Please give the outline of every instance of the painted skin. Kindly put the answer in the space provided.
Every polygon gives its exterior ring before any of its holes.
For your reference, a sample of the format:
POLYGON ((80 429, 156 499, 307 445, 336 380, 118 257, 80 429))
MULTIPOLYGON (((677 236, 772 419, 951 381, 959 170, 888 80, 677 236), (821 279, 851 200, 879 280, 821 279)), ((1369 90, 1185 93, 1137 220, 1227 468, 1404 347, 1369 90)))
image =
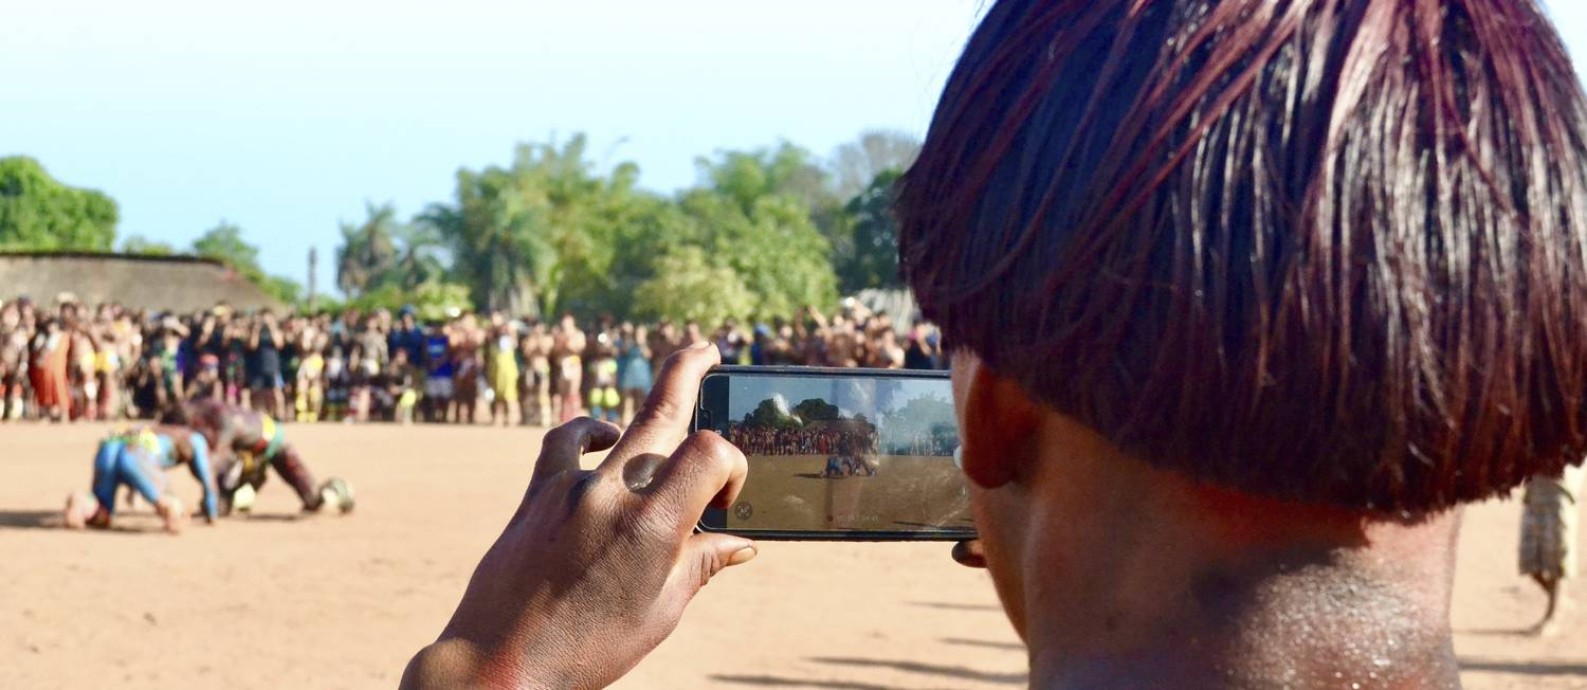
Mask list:
POLYGON ((239 489, 246 485, 257 491, 266 479, 266 467, 272 467, 297 493, 306 512, 318 512, 329 502, 345 513, 354 509, 352 491, 345 481, 335 478, 317 486, 311 473, 297 449, 286 441, 284 432, 271 417, 253 410, 209 400, 192 403, 187 409, 187 416, 194 429, 203 434, 214 450, 216 473, 220 490, 220 514, 229 514, 233 507, 233 499, 239 489))
POLYGON ((166 472, 179 465, 186 465, 203 488, 202 514, 211 525, 219 514, 219 495, 207 439, 193 429, 177 426, 158 426, 131 430, 111 435, 100 443, 95 459, 91 494, 75 493, 68 498, 65 522, 69 528, 92 527, 102 529, 110 526, 115 506, 115 493, 120 486, 126 485, 154 506, 165 522, 167 531, 179 532, 187 517, 178 498, 171 494, 166 472))

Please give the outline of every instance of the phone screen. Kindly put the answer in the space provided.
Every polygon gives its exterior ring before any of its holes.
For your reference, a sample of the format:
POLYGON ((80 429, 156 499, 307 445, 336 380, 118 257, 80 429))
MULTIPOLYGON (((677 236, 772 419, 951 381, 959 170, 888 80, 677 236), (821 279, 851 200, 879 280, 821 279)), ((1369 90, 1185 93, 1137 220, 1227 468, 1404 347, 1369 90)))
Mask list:
POLYGON ((937 371, 912 374, 843 369, 841 373, 761 373, 752 369, 710 374, 702 389, 702 420, 746 454, 750 475, 733 506, 707 516, 705 527, 722 531, 841 538, 868 535, 880 538, 964 538, 973 533, 966 482, 952 457, 959 442, 949 379, 937 371))

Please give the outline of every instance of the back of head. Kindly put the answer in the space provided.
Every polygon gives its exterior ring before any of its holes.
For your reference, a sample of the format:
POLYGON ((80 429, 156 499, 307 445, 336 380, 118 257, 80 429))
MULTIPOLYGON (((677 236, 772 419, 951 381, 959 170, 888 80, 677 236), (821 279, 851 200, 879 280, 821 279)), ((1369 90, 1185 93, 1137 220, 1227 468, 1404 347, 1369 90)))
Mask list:
POLYGON ((1533 0, 1000 0, 974 35, 948 84, 920 158, 903 182, 899 207, 903 269, 925 311, 951 343, 968 348, 1040 400, 1153 465, 1254 494, 1368 510, 1421 514, 1506 491, 1534 473, 1556 471, 1587 449, 1587 106, 1561 43, 1533 0))

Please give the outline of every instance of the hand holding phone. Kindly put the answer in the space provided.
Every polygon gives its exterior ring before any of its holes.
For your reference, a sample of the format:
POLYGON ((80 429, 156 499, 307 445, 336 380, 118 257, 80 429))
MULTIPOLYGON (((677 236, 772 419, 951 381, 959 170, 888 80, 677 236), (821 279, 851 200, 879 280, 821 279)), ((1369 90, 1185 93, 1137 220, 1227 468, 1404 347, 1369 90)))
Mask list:
POLYGON ((751 541, 730 535, 694 533, 695 518, 709 503, 730 501, 745 474, 742 456, 713 434, 693 434, 687 429, 700 377, 720 359, 715 348, 704 346, 680 351, 669 358, 637 419, 621 436, 615 426, 585 417, 548 432, 521 505, 478 566, 450 623, 437 641, 414 658, 404 676, 403 687, 473 687, 486 677, 532 687, 607 687, 632 668, 675 628, 688 602, 721 570, 747 562, 756 552, 751 541), (581 455, 611 448, 597 470, 581 470, 581 455), (586 640, 602 640, 599 654, 590 654, 586 640))

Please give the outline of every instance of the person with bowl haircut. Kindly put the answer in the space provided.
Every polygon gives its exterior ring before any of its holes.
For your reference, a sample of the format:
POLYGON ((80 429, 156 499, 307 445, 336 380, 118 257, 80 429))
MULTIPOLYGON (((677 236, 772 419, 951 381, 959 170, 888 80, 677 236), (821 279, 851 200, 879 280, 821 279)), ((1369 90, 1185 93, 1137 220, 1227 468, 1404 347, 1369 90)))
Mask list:
MULTIPOLYGON (((1587 102, 1559 38, 1534 0, 1001 0, 991 6, 949 79, 919 158, 902 180, 897 208, 902 273, 950 352, 963 460, 980 540, 956 547, 958 561, 987 568, 1014 629, 1028 645, 1031 688, 1449 688, 1460 684, 1448 618, 1461 505, 1507 494, 1533 475, 1556 475, 1587 453, 1587 102)), ((698 381, 719 358, 708 348, 674 356, 629 432, 582 420, 550 432, 521 508, 480 564, 448 627, 408 665, 405 687, 603 687, 623 675, 671 631, 687 602, 711 576, 756 554, 747 539, 691 531, 705 505, 729 505, 747 470, 743 454, 711 433, 686 433, 698 381), (579 470, 580 453, 610 447, 598 470, 579 470)))

